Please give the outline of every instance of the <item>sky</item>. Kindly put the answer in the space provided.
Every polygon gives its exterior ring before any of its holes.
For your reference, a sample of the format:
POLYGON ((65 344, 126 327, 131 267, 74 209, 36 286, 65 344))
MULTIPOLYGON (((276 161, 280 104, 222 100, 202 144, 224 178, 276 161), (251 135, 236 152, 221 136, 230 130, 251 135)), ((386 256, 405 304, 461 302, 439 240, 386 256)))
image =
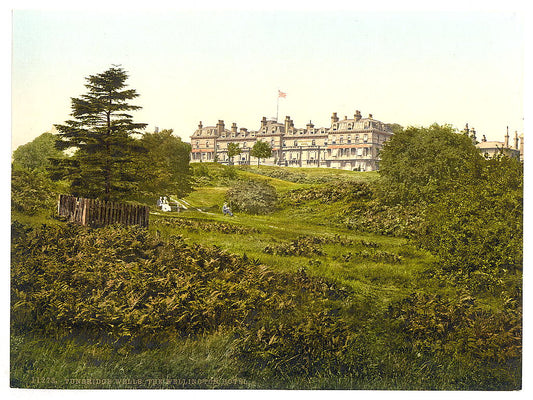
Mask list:
POLYGON ((12 21, 12 60, 11 83, 12 150, 70 118, 71 98, 86 94, 85 77, 103 72, 114 64, 120 64, 129 74, 128 86, 137 90, 139 97, 131 102, 143 108, 134 113, 134 121, 148 123, 147 130, 170 129, 187 142, 201 120, 205 127, 223 119, 228 127, 234 122, 240 127, 258 129, 262 117, 275 117, 279 101, 279 121, 289 114, 297 127, 304 127, 310 120, 317 126, 329 127, 331 114, 352 117, 356 109, 386 123, 398 123, 404 126, 426 126, 436 122, 461 129, 467 124, 489 140, 503 140, 507 125, 511 133, 524 131, 524 17, 519 10, 494 10, 481 8, 436 10, 405 7, 406 12, 391 8, 309 7, 218 8, 112 9, 108 12, 80 9, 14 9, 12 21), (287 97, 278 100, 278 90, 287 93, 287 97))

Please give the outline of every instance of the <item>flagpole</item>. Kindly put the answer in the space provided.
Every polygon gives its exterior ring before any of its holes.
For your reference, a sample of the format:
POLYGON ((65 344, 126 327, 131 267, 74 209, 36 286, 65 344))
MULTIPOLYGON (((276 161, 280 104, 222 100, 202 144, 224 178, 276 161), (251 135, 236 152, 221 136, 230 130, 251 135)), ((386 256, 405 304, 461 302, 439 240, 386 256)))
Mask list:
POLYGON ((276 118, 276 122, 278 122, 279 106, 279 101, 280 95, 279 97, 280 90, 278 89, 277 103, 276 118))

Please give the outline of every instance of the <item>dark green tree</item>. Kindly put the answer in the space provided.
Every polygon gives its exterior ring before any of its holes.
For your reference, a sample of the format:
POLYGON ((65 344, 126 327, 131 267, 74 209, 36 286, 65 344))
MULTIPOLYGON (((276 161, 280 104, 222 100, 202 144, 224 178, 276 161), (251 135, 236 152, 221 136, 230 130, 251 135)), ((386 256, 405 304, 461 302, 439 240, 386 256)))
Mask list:
POLYGON ((86 77, 88 93, 77 98, 72 98, 72 120, 68 120, 62 125, 55 125, 59 132, 56 147, 60 150, 73 149, 74 155, 65 159, 54 159, 52 169, 54 179, 69 179, 71 193, 75 195, 110 200, 126 198, 136 190, 139 178, 135 174, 134 162, 136 153, 144 150, 132 136, 145 128, 146 124, 133 122, 130 112, 142 108, 127 102, 139 96, 134 89, 128 89, 126 83, 128 75, 121 67, 114 66, 104 72, 86 77))
POLYGON ((165 129, 159 132, 149 133, 145 133, 140 140, 140 145, 148 151, 139 154, 137 164, 139 171, 140 180, 139 185, 139 193, 143 196, 152 198, 164 195, 173 195, 181 197, 192 191, 190 179, 191 179, 192 171, 189 165, 189 158, 191 146, 183 141, 178 137, 173 135, 173 130, 165 129))
POLYGON ((59 159, 64 158, 64 153, 55 147, 55 143, 57 139, 56 135, 49 132, 45 132, 30 142, 20 146, 13 152, 13 162, 20 166, 31 170, 36 169, 44 170, 50 166, 49 158, 54 158, 59 159))
POLYGON ((260 162, 261 157, 262 158, 267 158, 271 157, 272 151, 272 150, 269 144, 263 141, 258 140, 253 146, 250 152, 250 155, 257 158, 258 160, 258 166, 260 162))
POLYGON ((451 126, 434 124, 427 128, 421 127, 409 127, 393 135, 389 141, 385 143, 380 153, 381 158, 380 167, 380 179, 378 191, 381 198, 388 203, 397 204, 425 204, 434 202, 443 192, 454 188, 454 182, 463 175, 474 176, 478 173, 482 157, 470 138, 456 132, 451 126))
POLYGON ((228 157, 231 161, 232 166, 233 164, 233 160, 234 156, 240 155, 242 151, 239 146, 238 143, 228 143, 227 149, 227 153, 228 157))

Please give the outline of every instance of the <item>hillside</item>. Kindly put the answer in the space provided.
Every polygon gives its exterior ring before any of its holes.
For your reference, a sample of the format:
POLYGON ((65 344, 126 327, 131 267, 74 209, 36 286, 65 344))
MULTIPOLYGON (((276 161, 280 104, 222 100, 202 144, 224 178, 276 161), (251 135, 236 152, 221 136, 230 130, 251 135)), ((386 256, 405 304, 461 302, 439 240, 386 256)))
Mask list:
POLYGON ((372 200, 372 185, 378 174, 335 170, 262 167, 229 168, 216 164, 195 165, 195 191, 179 201, 188 208, 179 212, 163 212, 153 207, 149 230, 114 227, 95 229, 71 226, 47 216, 30 217, 14 213, 12 256, 12 385, 17 387, 108 388, 154 388, 431 389, 510 390, 520 386, 520 342, 519 337, 520 313, 514 308, 504 308, 498 294, 474 292, 434 274, 437 258, 413 245, 407 237, 408 227, 389 209, 377 209, 372 200), (220 212, 227 192, 235 183, 251 179, 265 181, 277 189, 278 201, 270 214, 256 215, 235 211, 233 218, 220 212))

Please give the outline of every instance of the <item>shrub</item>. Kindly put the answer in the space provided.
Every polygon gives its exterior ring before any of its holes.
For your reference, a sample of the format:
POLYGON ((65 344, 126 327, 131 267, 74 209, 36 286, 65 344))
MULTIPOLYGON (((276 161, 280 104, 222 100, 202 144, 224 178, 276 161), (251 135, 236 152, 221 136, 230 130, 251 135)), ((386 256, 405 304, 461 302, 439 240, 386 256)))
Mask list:
POLYGON ((233 211, 240 211, 252 214, 266 214, 274 211, 277 201, 277 193, 274 187, 266 182, 262 181, 242 181, 231 187, 226 194, 226 198, 233 211))
POLYGON ((14 166, 12 172, 11 197, 11 206, 12 210, 21 212, 29 215, 33 215, 42 212, 51 212, 54 208, 56 200, 54 190, 54 185, 45 174, 36 170, 30 170, 14 166))

